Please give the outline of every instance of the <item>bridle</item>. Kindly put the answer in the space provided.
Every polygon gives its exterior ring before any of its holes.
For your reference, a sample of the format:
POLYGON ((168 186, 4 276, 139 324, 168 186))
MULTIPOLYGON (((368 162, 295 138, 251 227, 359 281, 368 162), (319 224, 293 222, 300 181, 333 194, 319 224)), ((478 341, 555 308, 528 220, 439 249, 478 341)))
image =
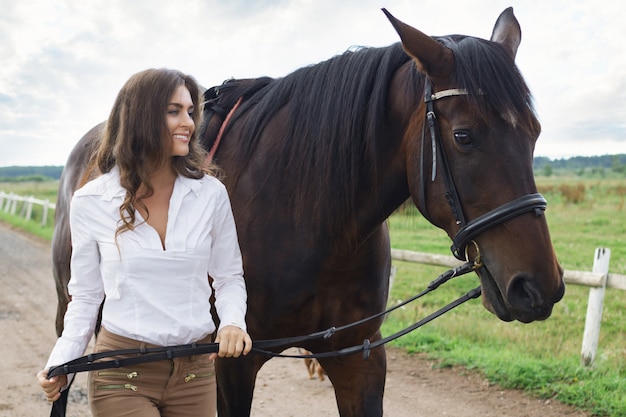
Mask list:
MULTIPOLYGON (((448 97, 469 95, 466 89, 449 89, 433 93, 431 81, 426 78, 424 100, 426 104, 426 118, 422 135, 422 146, 420 162, 420 204, 424 216, 429 219, 426 202, 426 186, 424 157, 426 129, 428 129, 431 141, 432 155, 431 172, 431 182, 435 181, 437 173, 437 163, 439 159, 445 188, 445 196, 456 223, 460 228, 454 238, 450 249, 455 257, 462 261, 468 261, 467 247, 472 242, 478 250, 478 245, 473 240, 486 230, 528 212, 533 212, 536 217, 540 217, 547 206, 547 202, 541 194, 537 193, 527 194, 500 206, 470 221, 466 220, 463 209, 444 149, 434 107, 434 101, 448 97)), ((480 263, 479 258, 476 263, 480 263)))

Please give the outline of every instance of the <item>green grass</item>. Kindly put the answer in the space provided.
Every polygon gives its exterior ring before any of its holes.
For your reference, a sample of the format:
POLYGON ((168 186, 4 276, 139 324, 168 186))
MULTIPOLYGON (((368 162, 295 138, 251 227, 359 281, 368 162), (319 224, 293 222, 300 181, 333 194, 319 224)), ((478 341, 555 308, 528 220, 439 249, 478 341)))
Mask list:
POLYGON ((13 192, 13 193, 24 196, 33 196, 39 199, 45 200, 46 199, 50 200, 50 202, 55 203, 57 198, 58 186, 58 181, 27 181, 25 182, 0 182, 0 190, 9 193, 13 192))
MULTIPOLYGON (((424 352, 437 361, 437 366, 461 366, 482 372, 488 380, 507 388, 519 388, 542 398, 553 398, 599 416, 626 416, 626 308, 624 291, 609 288, 606 292, 598 353, 594 365, 589 368, 581 366, 580 355, 589 288, 569 284, 564 299, 555 306, 552 317, 545 321, 529 324, 501 322, 483 308, 479 300, 473 300, 393 343, 411 352, 424 352)), ((547 217, 557 255, 565 269, 591 271, 595 247, 603 246, 611 249, 610 273, 626 274, 626 214, 623 202, 626 180, 538 179, 539 187, 549 201, 547 217), (557 189, 562 183, 578 187, 581 182, 584 186, 584 198, 577 204, 572 203, 557 189)), ((407 209, 403 215, 396 214, 389 219, 393 248, 444 254, 449 254, 449 240, 444 232, 433 227, 412 209, 407 209)), ((383 335, 389 335, 411 324, 478 285, 477 276, 471 274, 455 279, 417 302, 391 314, 383 326, 383 335)), ((390 305, 417 293, 447 268, 393 261, 397 271, 391 295, 390 305)))
MULTIPOLYGON (((392 343, 410 352, 426 352, 440 367, 461 366, 483 373, 488 380, 507 388, 519 388, 542 398, 551 398, 574 406, 598 416, 626 417, 626 293, 609 287, 606 292, 598 353, 593 366, 589 368, 581 366, 580 354, 589 288, 569 284, 564 299, 555 306, 552 317, 545 321, 529 324, 501 322, 483 308, 479 300, 473 300, 392 343)), ((591 179, 553 177, 538 179, 539 188, 548 200, 547 217, 557 255, 565 269, 591 271, 595 247, 601 246, 611 248, 610 273, 626 274, 626 208, 624 202, 626 179, 591 179), (569 191, 582 188, 582 198, 574 204, 569 191)), ((449 254, 450 241, 444 232, 432 226, 416 213, 415 208, 407 208, 403 214, 394 214, 389 220, 393 247, 429 253, 449 254)), ((383 335, 389 335, 417 321, 478 285, 478 279, 473 273, 451 281, 422 299, 392 313, 383 325, 383 335)), ((390 305, 415 295, 447 268, 394 261, 397 271, 390 299, 390 305)), ((0 184, 0 190, 55 200, 57 183, 0 184)), ((42 228, 37 221, 28 222, 8 216, 0 209, 0 220, 31 229, 33 233, 50 239, 53 227, 42 228)))
POLYGON ((626 179, 598 180, 583 180, 573 179, 560 179, 558 185, 554 179, 539 182, 539 188, 544 194, 549 203, 548 209, 546 213, 550 227, 552 239, 558 255, 566 269, 590 269, 589 260, 593 258, 593 248, 601 246, 611 248, 611 256, 610 267, 612 273, 626 274, 626 179), (572 204, 558 191, 558 187, 565 185, 571 186, 583 186, 585 190, 584 198, 579 204, 572 204))
POLYGON ((48 225, 44 227, 38 222, 30 220, 30 221, 16 215, 8 214, 0 210, 0 221, 4 222, 12 226, 47 240, 51 240, 53 232, 53 226, 48 225))

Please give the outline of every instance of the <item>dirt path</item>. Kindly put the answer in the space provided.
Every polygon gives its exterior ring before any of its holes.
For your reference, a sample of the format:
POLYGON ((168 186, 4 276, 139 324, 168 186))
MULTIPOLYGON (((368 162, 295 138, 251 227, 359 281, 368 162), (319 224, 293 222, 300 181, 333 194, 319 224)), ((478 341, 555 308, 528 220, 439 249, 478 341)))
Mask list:
MULTIPOLYGON (((50 244, 19 233, 0 223, 0 355, 2 366, 0 382, 0 417, 48 416, 50 407, 36 385, 35 374, 45 363, 56 337, 54 331, 54 317, 56 309, 56 298, 51 270, 50 244)), ((571 416, 582 417, 587 415, 556 402, 530 398, 517 391, 504 390, 488 383, 477 374, 454 369, 432 369, 432 363, 422 358, 408 356, 397 349, 388 351, 389 364, 384 405, 385 415, 395 417, 446 416, 485 417, 542 417, 571 416)), ((294 359, 273 359, 260 371, 251 414, 256 417, 275 417, 338 416, 330 381, 309 380, 303 361, 294 359)), ((81 373, 72 388, 67 416, 88 417, 89 413, 86 400, 85 375, 81 373)))

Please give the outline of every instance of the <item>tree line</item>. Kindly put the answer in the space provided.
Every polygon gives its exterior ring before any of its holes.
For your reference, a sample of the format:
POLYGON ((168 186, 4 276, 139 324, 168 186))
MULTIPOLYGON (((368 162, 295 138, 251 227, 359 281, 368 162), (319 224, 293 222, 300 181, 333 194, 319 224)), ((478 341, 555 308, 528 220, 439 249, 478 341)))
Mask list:
POLYGON ((614 155, 591 156, 587 157, 579 156, 560 159, 552 159, 545 157, 535 157, 533 166, 535 174, 549 176, 556 173, 572 173, 583 176, 586 175, 595 175, 604 176, 610 173, 619 176, 626 175, 626 154, 616 154, 614 155))
MULTIPOLYGON (((551 175, 555 172, 572 172, 580 174, 587 172, 599 172, 604 170, 624 174, 626 175, 626 154, 618 154, 614 155, 590 156, 580 156, 558 159, 552 159, 540 156, 534 158, 533 164, 535 173, 543 175, 551 175)), ((58 180, 63 170, 63 166, 9 166, 7 167, 0 167, 0 182, 33 181, 58 180)))
POLYGON ((55 180, 59 180, 64 166, 9 166, 7 167, 0 167, 0 182, 38 181, 55 180))

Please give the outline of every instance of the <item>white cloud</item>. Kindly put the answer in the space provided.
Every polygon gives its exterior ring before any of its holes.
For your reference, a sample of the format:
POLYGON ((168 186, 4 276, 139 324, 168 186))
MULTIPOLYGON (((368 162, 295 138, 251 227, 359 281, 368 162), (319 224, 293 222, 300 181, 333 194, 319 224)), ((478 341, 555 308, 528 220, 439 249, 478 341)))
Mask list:
POLYGON ((127 1, 117 0, 24 0, 19 2, 3 1, 0 27, 0 165, 62 164, 78 139, 93 126, 106 118, 119 88, 132 73, 150 67, 172 67, 192 74, 205 86, 215 85, 230 77, 281 76, 299 67, 321 61, 357 45, 383 46, 397 41, 397 36, 379 8, 385 7, 400 19, 431 35, 458 33, 488 38, 496 18, 505 7, 513 5, 522 27, 523 37, 517 61, 534 94, 543 129, 535 154, 553 157, 626 152, 626 74, 626 49, 620 17, 626 14, 626 4, 604 1, 473 0, 390 0, 386 2, 371 0, 272 0, 250 1, 187 0, 176 2, 157 0, 127 1))

